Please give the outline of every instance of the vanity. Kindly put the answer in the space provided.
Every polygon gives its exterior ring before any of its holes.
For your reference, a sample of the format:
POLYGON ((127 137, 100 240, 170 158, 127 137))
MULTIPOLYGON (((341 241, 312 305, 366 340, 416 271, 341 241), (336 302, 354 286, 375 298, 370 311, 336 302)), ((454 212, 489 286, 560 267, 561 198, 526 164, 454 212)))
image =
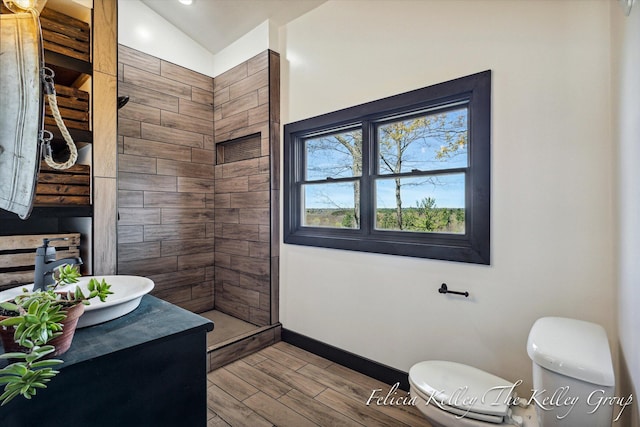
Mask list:
POLYGON ((41 426, 80 427, 121 426, 207 426, 206 332, 213 330, 214 324, 209 320, 152 296, 144 295, 137 309, 126 315, 108 322, 77 330, 70 348, 61 358, 66 362, 57 369, 61 372, 29 401, 20 396, 0 408, 0 426, 7 427, 41 426))

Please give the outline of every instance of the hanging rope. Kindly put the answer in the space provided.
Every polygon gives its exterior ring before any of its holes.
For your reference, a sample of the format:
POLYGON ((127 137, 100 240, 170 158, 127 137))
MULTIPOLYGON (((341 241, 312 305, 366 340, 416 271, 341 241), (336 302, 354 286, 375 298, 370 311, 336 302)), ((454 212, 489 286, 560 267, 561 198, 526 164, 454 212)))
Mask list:
POLYGON ((57 125, 60 130, 63 137, 66 142, 70 152, 69 159, 63 163, 58 163, 52 158, 51 153, 50 141, 45 141, 44 159, 49 167, 60 170, 67 169, 74 165, 76 162, 78 155, 76 146, 68 130, 61 117, 58 106, 53 79, 54 75, 53 71, 47 67, 43 67, 42 72, 42 78, 44 85, 44 89, 52 114, 57 125))
POLYGON ((44 159, 49 167, 60 170, 67 169, 75 164, 78 156, 77 148, 68 130, 61 117, 57 102, 54 81, 55 72, 44 65, 44 45, 42 39, 42 30, 39 18, 39 11, 33 7, 28 10, 31 14, 37 26, 40 40, 40 51, 41 71, 40 71, 44 94, 46 95, 55 121, 69 149, 70 155, 68 160, 63 163, 56 162, 51 155, 52 151, 50 144, 51 138, 46 139, 42 138, 41 141, 44 146, 44 159))

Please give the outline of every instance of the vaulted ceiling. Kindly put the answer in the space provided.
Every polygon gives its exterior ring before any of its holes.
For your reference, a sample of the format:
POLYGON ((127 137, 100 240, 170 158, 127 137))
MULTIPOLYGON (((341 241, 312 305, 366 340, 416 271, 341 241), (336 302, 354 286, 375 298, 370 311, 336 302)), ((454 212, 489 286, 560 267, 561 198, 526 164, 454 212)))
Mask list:
POLYGON ((215 55, 220 51, 260 24, 269 19, 278 25, 283 25, 325 2, 327 0, 193 0, 192 5, 182 5, 179 0, 142 0, 143 3, 215 55))

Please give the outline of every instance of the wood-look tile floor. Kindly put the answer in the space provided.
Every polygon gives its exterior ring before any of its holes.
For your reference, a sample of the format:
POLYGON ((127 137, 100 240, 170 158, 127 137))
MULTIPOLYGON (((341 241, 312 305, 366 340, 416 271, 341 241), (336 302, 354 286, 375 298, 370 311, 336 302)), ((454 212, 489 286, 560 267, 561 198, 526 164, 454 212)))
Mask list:
MULTIPOLYGON (((208 427, 230 426, 234 427, 289 426, 295 427, 312 426, 429 426, 416 407, 408 405, 401 406, 366 404, 373 390, 382 389, 378 394, 383 397, 390 391, 390 386, 284 342, 280 342, 208 374, 208 427)), ((394 397, 406 396, 404 392, 398 391, 394 397)))

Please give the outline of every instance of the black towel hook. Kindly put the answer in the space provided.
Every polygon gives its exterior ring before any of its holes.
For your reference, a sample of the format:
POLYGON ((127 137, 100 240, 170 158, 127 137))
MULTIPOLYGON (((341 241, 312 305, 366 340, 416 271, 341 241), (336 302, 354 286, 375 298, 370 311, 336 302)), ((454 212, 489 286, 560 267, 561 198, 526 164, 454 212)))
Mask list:
POLYGON ((439 293, 445 294, 449 293, 451 294, 464 295, 465 297, 469 297, 469 292, 465 291, 465 292, 452 291, 448 290, 446 283, 442 283, 441 287, 438 290, 439 293))

